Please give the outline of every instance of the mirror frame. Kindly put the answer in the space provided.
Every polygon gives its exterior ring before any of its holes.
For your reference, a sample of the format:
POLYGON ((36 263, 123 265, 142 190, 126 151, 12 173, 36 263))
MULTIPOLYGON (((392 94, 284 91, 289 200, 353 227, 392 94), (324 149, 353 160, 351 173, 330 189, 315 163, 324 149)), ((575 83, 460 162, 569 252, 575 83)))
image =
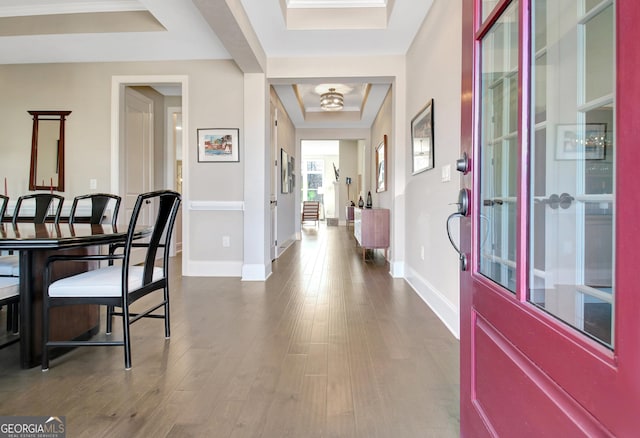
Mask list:
POLYGON ((64 172, 65 168, 64 157, 65 133, 65 118, 73 111, 27 111, 33 118, 32 140, 29 182, 29 190, 55 190, 60 192, 64 191, 64 172), (40 120, 58 120, 60 123, 59 130, 58 153, 58 178, 57 185, 38 185, 36 171, 37 167, 38 145, 38 129, 40 120))
POLYGON ((378 193, 383 192, 387 190, 387 148, 388 150, 387 141, 387 135, 385 134, 382 140, 375 150, 376 166, 375 172, 376 182, 376 192, 378 193))

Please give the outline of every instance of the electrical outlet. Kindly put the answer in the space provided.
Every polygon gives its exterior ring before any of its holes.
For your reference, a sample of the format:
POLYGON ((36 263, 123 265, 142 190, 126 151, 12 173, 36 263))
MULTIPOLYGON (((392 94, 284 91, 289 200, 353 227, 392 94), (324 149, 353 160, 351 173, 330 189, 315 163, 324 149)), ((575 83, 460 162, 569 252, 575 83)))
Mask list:
POLYGON ((424 260, 425 256, 424 250, 424 246, 421 246, 421 259, 424 260))
POLYGON ((90 179, 89 184, 89 189, 93 190, 97 189, 97 179, 90 179))
POLYGON ((222 239, 222 246, 225 247, 230 247, 230 237, 228 236, 223 236, 222 239))

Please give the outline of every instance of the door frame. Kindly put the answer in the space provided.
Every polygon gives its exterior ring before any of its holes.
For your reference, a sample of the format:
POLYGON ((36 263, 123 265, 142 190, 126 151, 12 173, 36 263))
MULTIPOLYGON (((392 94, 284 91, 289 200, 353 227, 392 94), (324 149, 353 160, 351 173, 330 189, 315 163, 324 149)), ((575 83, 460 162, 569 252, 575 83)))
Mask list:
POLYGON ((270 114, 269 118, 270 130, 270 134, 269 139, 271 143, 270 145, 271 157, 270 164, 271 168, 270 191, 270 203, 269 207, 270 229, 270 252, 272 260, 276 260, 279 256, 278 246, 277 242, 278 236, 278 196, 279 192, 278 187, 279 176, 278 165, 280 158, 278 152, 278 128, 277 124, 278 116, 278 109, 276 104, 270 99, 270 114))
POLYGON ((182 113, 182 106, 168 106, 164 115, 165 119, 165 146, 166 150, 165 175, 165 180, 169 189, 176 190, 175 183, 176 179, 175 170, 176 153, 175 146, 171 141, 170 138, 173 134, 173 127, 171 124, 171 117, 174 113, 178 112, 182 113))
MULTIPOLYGON (((168 106, 164 115, 165 123, 165 156, 166 160, 165 165, 165 171, 164 178, 168 189, 176 190, 176 160, 177 162, 176 146, 172 140, 174 134, 174 130, 172 122, 172 115, 176 113, 182 114, 182 106, 168 106)), ((177 253, 182 251, 182 241, 178 242, 178 233, 174 232, 171 237, 170 256, 175 256, 177 253)), ((182 205, 180 205, 176 224, 182 223, 182 205)), ((184 149, 184 144, 181 148, 184 149)))
MULTIPOLYGON (((182 90, 182 104, 183 126, 182 133, 183 155, 183 162, 189 163, 189 148, 183 145, 188 145, 189 119, 188 115, 189 111, 188 75, 113 75, 112 79, 111 92, 111 151, 110 155, 111 177, 110 191, 119 195, 120 187, 120 132, 122 123, 124 95, 125 86, 165 85, 169 83, 175 83, 180 85, 182 90)), ((182 209, 183 213, 182 228, 183 241, 182 250, 182 271, 184 276, 188 272, 190 248, 189 240, 183 237, 189 235, 189 207, 182 209)), ((183 166, 183 182, 182 205, 188 205, 189 195, 189 166, 183 166)))

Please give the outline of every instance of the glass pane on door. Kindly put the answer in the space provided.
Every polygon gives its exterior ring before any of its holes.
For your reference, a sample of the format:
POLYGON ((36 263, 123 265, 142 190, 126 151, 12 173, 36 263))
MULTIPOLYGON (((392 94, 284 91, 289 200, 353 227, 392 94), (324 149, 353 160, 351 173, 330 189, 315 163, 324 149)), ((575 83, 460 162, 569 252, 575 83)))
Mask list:
POLYGON ((481 9, 482 7, 482 20, 484 21, 489 15, 493 10, 495 7, 499 2, 499 0, 482 0, 481 9))
POLYGON ((614 305, 614 232, 615 214, 614 191, 615 168, 614 23, 614 1, 560 0, 533 0, 534 20, 532 32, 532 85, 531 155, 530 244, 531 252, 529 301, 535 305, 605 345, 613 347, 614 305))
POLYGON ((516 220, 518 145, 518 38, 518 2, 514 1, 506 10, 482 39, 481 62, 482 75, 481 80, 481 153, 479 247, 479 272, 511 291, 515 291, 516 267, 516 220))

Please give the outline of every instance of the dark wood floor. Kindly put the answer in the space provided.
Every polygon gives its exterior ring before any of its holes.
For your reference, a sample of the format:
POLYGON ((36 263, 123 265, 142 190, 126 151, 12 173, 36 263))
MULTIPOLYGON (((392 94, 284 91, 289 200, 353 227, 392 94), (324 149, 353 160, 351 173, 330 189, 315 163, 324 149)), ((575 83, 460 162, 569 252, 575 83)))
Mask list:
POLYGON ((81 348, 52 361, 51 369, 44 374, 39 369, 19 370, 17 344, 0 351, 0 415, 66 415, 68 437, 283 437, 442 438, 459 436, 459 369, 458 342, 404 281, 391 278, 381 251, 369 255, 364 263, 352 237, 345 227, 304 226, 302 241, 293 244, 274 265, 274 272, 267 282, 242 282, 237 278, 201 278, 174 276, 172 287, 172 339, 165 341, 161 321, 143 320, 133 326, 133 370, 125 371, 120 347, 81 348))

